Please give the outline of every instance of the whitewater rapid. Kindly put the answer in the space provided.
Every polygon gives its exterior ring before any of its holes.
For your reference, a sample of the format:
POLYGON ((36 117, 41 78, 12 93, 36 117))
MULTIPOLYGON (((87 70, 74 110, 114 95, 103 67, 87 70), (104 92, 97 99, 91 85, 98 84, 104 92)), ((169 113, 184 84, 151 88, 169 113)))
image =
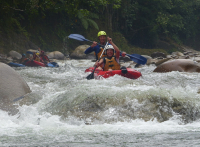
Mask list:
POLYGON ((88 74, 83 71, 94 64, 89 60, 66 60, 58 62, 60 68, 15 68, 16 71, 23 77, 30 87, 32 92, 24 98, 26 105, 19 105, 19 113, 13 116, 4 111, 0 111, 0 146, 94 146, 182 146, 198 146, 200 143, 199 139, 200 135, 199 109, 200 103, 200 96, 199 92, 200 84, 199 73, 183 73, 179 72, 159 73, 153 73, 155 66, 146 66, 136 69, 142 73, 142 77, 135 80, 128 79, 124 77, 116 76, 107 79, 95 80, 88 80, 85 78, 88 74))

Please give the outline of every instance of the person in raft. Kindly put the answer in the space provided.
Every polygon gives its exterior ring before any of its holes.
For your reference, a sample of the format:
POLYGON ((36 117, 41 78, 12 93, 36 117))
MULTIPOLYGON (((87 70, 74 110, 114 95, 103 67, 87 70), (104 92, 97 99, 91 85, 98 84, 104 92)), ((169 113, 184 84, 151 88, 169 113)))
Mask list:
POLYGON ((44 62, 43 61, 40 56, 40 54, 41 53, 37 52, 33 54, 33 60, 40 62, 44 62))
MULTIPOLYGON (((86 49, 84 53, 87 54, 88 54, 94 51, 94 54, 96 58, 96 60, 99 60, 100 59, 100 55, 102 59, 104 57, 106 57, 107 56, 105 52, 103 54, 102 53, 104 49, 106 42, 106 37, 107 35, 105 31, 99 31, 97 35, 98 39, 100 43, 98 44, 97 42, 93 41, 92 45, 90 47, 86 49), (103 55, 101 56, 101 53, 103 55)), ((122 56, 124 57, 126 53, 124 52, 122 52, 122 56)))
POLYGON ((20 63, 24 65, 26 64, 26 62, 30 61, 28 60, 30 59, 26 58, 26 54, 23 53, 22 56, 21 60, 20 58, 20 63))
POLYGON ((43 50, 40 50, 40 57, 46 65, 47 64, 50 62, 50 61, 47 55, 46 56, 43 50))
POLYGON ((111 45, 107 45, 105 48, 106 57, 105 57, 99 60, 101 61, 97 62, 96 66, 99 67, 100 65, 104 65, 102 67, 104 71, 120 70, 121 69, 123 74, 127 73, 127 71, 125 67, 120 68, 119 60, 120 52, 119 48, 113 43, 111 38, 107 37, 108 43, 111 45))

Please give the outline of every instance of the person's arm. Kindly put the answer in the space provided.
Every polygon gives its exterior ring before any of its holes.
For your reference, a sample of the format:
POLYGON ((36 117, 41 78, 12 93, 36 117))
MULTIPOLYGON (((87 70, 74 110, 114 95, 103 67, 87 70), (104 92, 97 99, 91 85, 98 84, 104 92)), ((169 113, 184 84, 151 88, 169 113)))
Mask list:
POLYGON ((50 61, 47 55, 44 55, 45 60, 49 62, 50 62, 50 61))
POLYGON ((95 47, 97 46, 97 42, 94 41, 92 45, 88 48, 86 49, 84 53, 87 54, 91 53, 91 52, 95 51, 95 47))
POLYGON ((96 65, 97 69, 101 64, 103 64, 104 59, 100 59, 99 63, 97 60, 96 65))
POLYGON ((108 43, 110 43, 114 48, 116 52, 115 55, 117 59, 119 59, 120 53, 120 51, 118 47, 112 42, 112 38, 108 37, 107 36, 108 43))

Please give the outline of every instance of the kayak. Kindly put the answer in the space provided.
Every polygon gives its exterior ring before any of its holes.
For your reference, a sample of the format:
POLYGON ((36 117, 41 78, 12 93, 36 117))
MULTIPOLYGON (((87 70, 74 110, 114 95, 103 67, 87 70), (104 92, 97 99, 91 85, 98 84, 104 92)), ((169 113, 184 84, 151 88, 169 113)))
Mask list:
MULTIPOLYGON (((96 77, 99 77, 108 78, 115 75, 119 75, 124 77, 132 79, 136 79, 140 77, 141 76, 143 75, 138 71, 130 68, 125 68, 127 69, 127 73, 122 73, 122 70, 105 71, 103 71, 96 69, 94 73, 95 78, 96 77)), ((85 72, 93 72, 94 68, 95 67, 91 67, 87 69, 86 68, 85 72)))
POLYGON ((55 62, 50 62, 46 65, 49 67, 59 67, 59 65, 55 62))
POLYGON ((14 67, 25 67, 25 65, 17 63, 9 62, 11 63, 8 63, 9 66, 14 67))
POLYGON ((56 62, 51 62, 49 63, 53 64, 54 67, 59 67, 58 63, 56 62))
POLYGON ((34 61, 30 61, 26 62, 25 66, 26 65, 27 66, 35 67, 39 66, 46 67, 46 65, 44 63, 33 60, 34 61))

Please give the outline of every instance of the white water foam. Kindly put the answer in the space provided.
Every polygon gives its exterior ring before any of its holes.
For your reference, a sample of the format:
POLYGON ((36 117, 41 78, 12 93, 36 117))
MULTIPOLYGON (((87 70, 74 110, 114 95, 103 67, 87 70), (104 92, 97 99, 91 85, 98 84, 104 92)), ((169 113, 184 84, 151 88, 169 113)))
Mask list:
MULTIPOLYGON (((31 68, 19 69, 17 70, 24 79, 26 80, 32 91, 32 97, 38 101, 36 103, 29 105, 24 105, 19 107, 19 112, 17 115, 11 116, 6 112, 0 110, 0 115, 1 119, 0 124, 0 145, 9 146, 33 146, 42 145, 40 146, 50 145, 57 146, 67 144, 77 146, 108 146, 130 146, 135 145, 164 146, 178 144, 183 146, 192 145, 199 143, 198 139, 195 137, 200 130, 200 124, 198 119, 192 122, 186 124, 181 121, 181 116, 175 113, 169 120, 162 122, 157 121, 155 118, 148 121, 139 118, 133 119, 128 119, 123 122, 121 121, 115 121, 110 123, 102 123, 98 121, 91 122, 91 125, 86 125, 85 121, 90 122, 91 118, 81 119, 72 115, 65 119, 61 119, 61 117, 45 111, 45 108, 56 99, 64 100, 66 98, 73 101, 75 97, 77 103, 87 97, 107 97, 111 100, 117 102, 122 99, 125 99, 125 104, 130 104, 130 106, 136 110, 142 107, 144 103, 140 103, 139 100, 144 98, 149 95, 154 95, 160 97, 166 97, 170 100, 176 99, 182 102, 188 102, 195 105, 199 105, 199 100, 200 96, 197 92, 200 86, 199 75, 198 73, 181 73, 177 72, 163 73, 153 73, 154 66, 139 69, 144 76, 136 80, 133 80, 118 76, 100 80, 89 80, 85 79, 86 75, 83 71, 88 67, 94 64, 87 60, 69 60, 58 64, 62 67, 56 68, 31 68), (182 143, 183 139, 188 139, 187 141, 182 143), (159 140, 163 144, 160 144, 155 140, 159 140), (188 134, 193 137, 187 138, 188 134), (172 141, 171 137, 177 138, 172 141), (184 138, 181 139, 181 133, 184 138), (137 95, 137 99, 133 97, 137 95)), ((105 118, 113 117, 116 120, 119 115, 116 107, 112 104, 103 114, 105 118)))

